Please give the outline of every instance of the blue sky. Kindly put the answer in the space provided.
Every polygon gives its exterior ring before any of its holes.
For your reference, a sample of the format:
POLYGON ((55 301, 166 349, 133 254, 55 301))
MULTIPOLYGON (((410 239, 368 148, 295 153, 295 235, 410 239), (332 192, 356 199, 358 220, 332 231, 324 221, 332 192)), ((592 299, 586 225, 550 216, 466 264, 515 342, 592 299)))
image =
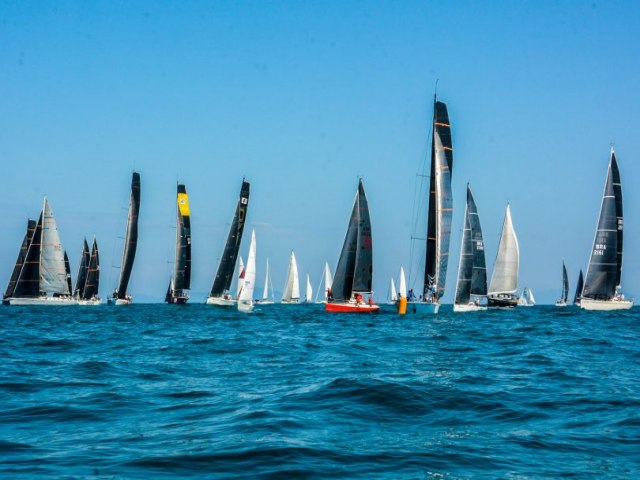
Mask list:
POLYGON ((428 151, 432 98, 437 79, 439 99, 448 103, 454 142, 454 229, 445 303, 453 300, 466 182, 471 182, 484 230, 488 265, 493 265, 506 204, 509 200, 521 249, 521 286, 530 285, 541 301, 552 302, 560 292, 562 259, 566 259, 572 290, 579 268, 586 268, 597 219, 611 142, 615 144, 623 181, 626 232, 623 283, 625 293, 640 296, 640 248, 639 173, 640 63, 639 4, 628 2, 137 2, 3 2, 0 12, 0 156, 3 174, 4 233, 0 242, 0 270, 8 280, 28 217, 36 218, 45 194, 49 197, 75 272, 83 237, 97 235, 102 255, 102 296, 114 286, 120 258, 131 170, 142 172, 141 242, 129 290, 139 299, 162 300, 171 269, 176 179, 186 184, 191 203, 194 252, 193 301, 199 301, 210 288, 243 176, 253 184, 247 227, 257 229, 259 288, 268 255, 275 289, 282 290, 290 250, 295 249, 302 276, 309 272, 316 287, 325 260, 335 269, 359 176, 363 176, 370 206, 374 239, 374 286, 381 301, 387 294, 389 279, 403 264, 408 271, 415 180, 428 151))

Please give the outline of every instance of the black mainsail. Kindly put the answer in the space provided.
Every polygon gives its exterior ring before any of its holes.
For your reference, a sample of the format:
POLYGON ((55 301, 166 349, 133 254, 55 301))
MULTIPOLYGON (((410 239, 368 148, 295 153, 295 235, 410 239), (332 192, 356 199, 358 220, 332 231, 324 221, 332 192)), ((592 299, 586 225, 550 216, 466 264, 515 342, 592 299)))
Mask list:
POLYGON ((575 293, 573 301, 574 305, 579 305, 582 297, 582 293, 584 286, 584 279, 582 270, 581 268, 579 275, 575 293))
POLYGON ((453 151, 450 124, 446 104, 434 99, 433 133, 432 138, 428 218, 427 225, 426 256, 423 294, 422 299, 437 302, 444 295, 447 269, 452 218, 452 198, 451 181, 453 161, 453 151))
POLYGON ((139 173, 133 171, 132 178, 128 218, 124 249, 120 275, 118 286, 114 296, 119 299, 125 299, 127 295, 127 289, 131 274, 136 253, 138 238, 138 223, 140 204, 140 194, 141 186, 139 173))
POLYGON ((40 260, 42 239, 43 221, 43 211, 40 215, 31 239, 24 262, 16 283, 13 297, 38 297, 40 294, 40 260))
POLYGON ((36 221, 29 219, 26 232, 10 279, 6 290, 3 296, 3 299, 13 297, 15 292, 17 281, 25 261, 29 247, 36 229, 36 221))
POLYGON ((90 300, 93 298, 98 296, 99 284, 99 253, 96 239, 94 238, 91 250, 90 260, 88 265, 85 284, 81 298, 84 300, 90 300))
POLYGON ((82 298, 86 282, 87 274, 87 270, 89 266, 91 256, 90 253, 88 244, 85 237, 83 244, 83 248, 81 256, 80 264, 78 269, 78 273, 75 285, 74 297, 82 298))
POLYGON ((250 188, 250 184, 243 179, 242 185, 239 198, 232 222, 227 238, 225 246, 213 284, 210 293, 209 297, 220 297, 229 291, 231 284, 241 242, 249 200, 250 188))
POLYGON ((561 300, 565 303, 567 302, 569 293, 569 284, 567 270, 564 261, 563 262, 563 271, 562 276, 563 274, 563 280, 562 293, 561 300))
POLYGON ((372 244, 371 225, 368 204, 362 180, 360 179, 347 231, 331 289, 333 299, 339 301, 349 301, 353 293, 372 293, 372 244))
POLYGON ((469 185, 467 185, 467 194, 464 225, 459 268, 458 277, 455 295, 455 304, 461 305, 465 305, 469 303, 472 295, 481 296, 487 296, 487 281, 486 264, 483 239, 481 227, 476 205, 472 194, 469 185))
POLYGON ((64 252, 64 261, 66 278, 67 286, 69 294, 72 294, 73 291, 72 286, 71 271, 69 259, 66 250, 64 252))
POLYGON ((188 197, 185 185, 179 183, 177 187, 176 228, 176 241, 174 271, 172 280, 171 280, 168 293, 165 300, 170 303, 185 303, 188 297, 183 291, 190 289, 191 269, 191 235, 190 212, 188 197))
POLYGON ((614 152, 612 148, 599 219, 584 286, 582 298, 603 301, 613 300, 621 283, 623 222, 622 199, 622 192, 619 169, 614 152))

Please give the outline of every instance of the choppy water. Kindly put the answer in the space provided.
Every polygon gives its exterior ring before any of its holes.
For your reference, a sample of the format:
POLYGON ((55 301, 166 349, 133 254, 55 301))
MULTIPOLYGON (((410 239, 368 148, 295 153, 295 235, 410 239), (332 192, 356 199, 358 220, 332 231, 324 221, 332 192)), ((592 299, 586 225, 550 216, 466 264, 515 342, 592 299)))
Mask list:
POLYGON ((326 315, 319 306, 269 306, 251 316, 205 306, 136 305, 129 307, 0 308, 0 476, 20 478, 416 478, 640 478, 640 318, 638 309, 626 313, 590 314, 571 308, 540 307, 472 314, 443 313, 436 317, 399 317, 391 313, 372 316, 326 315))

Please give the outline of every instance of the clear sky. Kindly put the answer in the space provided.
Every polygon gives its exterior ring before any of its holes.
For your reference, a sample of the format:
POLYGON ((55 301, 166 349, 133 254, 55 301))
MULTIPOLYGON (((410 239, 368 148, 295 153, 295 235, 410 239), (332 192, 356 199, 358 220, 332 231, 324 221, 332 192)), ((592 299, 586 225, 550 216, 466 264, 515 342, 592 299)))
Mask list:
MULTIPOLYGON (((374 248, 374 287, 380 300, 387 296, 389 279, 403 264, 408 271, 416 174, 427 157, 434 86, 438 78, 438 97, 449 105, 454 147, 454 228, 445 302, 453 301, 467 181, 471 182, 484 232, 489 270, 494 263, 506 202, 510 201, 521 252, 520 286, 530 285, 540 301, 553 302, 561 291, 561 259, 566 259, 572 293, 579 268, 586 268, 597 221, 611 143, 615 143, 623 184, 626 229, 623 291, 640 298, 640 134, 640 5, 636 2, 276 2, 55 2, 5 1, 0 8, 0 153, 4 230, 0 242, 0 276, 8 280, 29 217, 36 219, 45 193, 49 197, 75 275, 83 237, 97 235, 102 257, 102 297, 114 287, 121 255, 131 170, 142 173, 141 239, 129 290, 139 300, 163 300, 173 253, 176 179, 184 182, 190 195, 194 251, 193 301, 201 301, 211 285, 243 177, 252 183, 247 227, 257 230, 258 285, 261 289, 266 256, 270 259, 274 288, 282 291, 290 249, 296 251, 302 279, 309 272, 315 289, 325 260, 335 269, 359 177, 363 176, 371 210, 374 248)), ((246 257, 248 233, 241 251, 246 257)))

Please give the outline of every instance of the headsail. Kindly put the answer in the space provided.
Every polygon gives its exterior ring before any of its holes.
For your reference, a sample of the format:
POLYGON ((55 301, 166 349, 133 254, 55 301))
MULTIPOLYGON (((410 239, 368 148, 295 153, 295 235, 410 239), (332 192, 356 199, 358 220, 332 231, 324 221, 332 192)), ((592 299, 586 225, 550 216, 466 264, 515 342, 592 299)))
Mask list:
POLYGON ((62 295, 70 295, 69 284, 67 280, 67 271, 65 265, 65 253, 62 247, 56 222, 48 201, 45 197, 43 211, 42 243, 40 255, 40 292, 49 292, 62 295))
POLYGON ((252 232, 247 263, 242 286, 238 298, 238 310, 243 311, 251 311, 253 308, 253 295, 255 286, 256 272, 256 242, 255 229, 252 232))
POLYGON ((224 249, 210 293, 209 297, 218 297, 229 291, 233 279, 233 275, 241 243, 248 205, 249 200, 250 188, 249 182, 243 180, 239 198, 224 249))
POLYGON ((2 298, 8 298, 13 296, 15 292, 17 281, 25 261, 29 247, 31 243, 36 227, 36 221, 29 219, 26 232, 11 276, 6 290, 2 298))
POLYGON ((511 218, 510 206, 507 205, 506 213, 496 259, 489 288, 489 295, 494 294, 513 294, 517 291, 518 285, 519 261, 519 246, 511 218))
POLYGON ((130 200, 128 214, 127 228, 119 281, 116 294, 118 299, 125 299, 136 253, 138 238, 138 223, 140 204, 140 198, 141 186, 139 173, 133 171, 132 178, 130 200))
POLYGON ((73 290, 72 286, 71 273, 70 263, 69 260, 66 250, 64 252, 64 260, 65 268, 66 280, 69 294, 71 294, 73 290))
POLYGON ((614 152, 612 148, 599 219, 584 286, 582 297, 590 299, 607 301, 614 298, 621 282, 623 225, 622 192, 619 169, 614 152))
POLYGON ((191 269, 191 235, 190 212, 188 196, 184 185, 180 183, 177 187, 177 208, 176 241, 175 261, 174 268, 173 285, 174 291, 181 291, 190 289, 191 269))
POLYGON ((582 270, 581 268, 579 275, 573 302, 576 306, 577 305, 579 304, 582 297, 582 293, 584 286, 584 279, 582 270))

